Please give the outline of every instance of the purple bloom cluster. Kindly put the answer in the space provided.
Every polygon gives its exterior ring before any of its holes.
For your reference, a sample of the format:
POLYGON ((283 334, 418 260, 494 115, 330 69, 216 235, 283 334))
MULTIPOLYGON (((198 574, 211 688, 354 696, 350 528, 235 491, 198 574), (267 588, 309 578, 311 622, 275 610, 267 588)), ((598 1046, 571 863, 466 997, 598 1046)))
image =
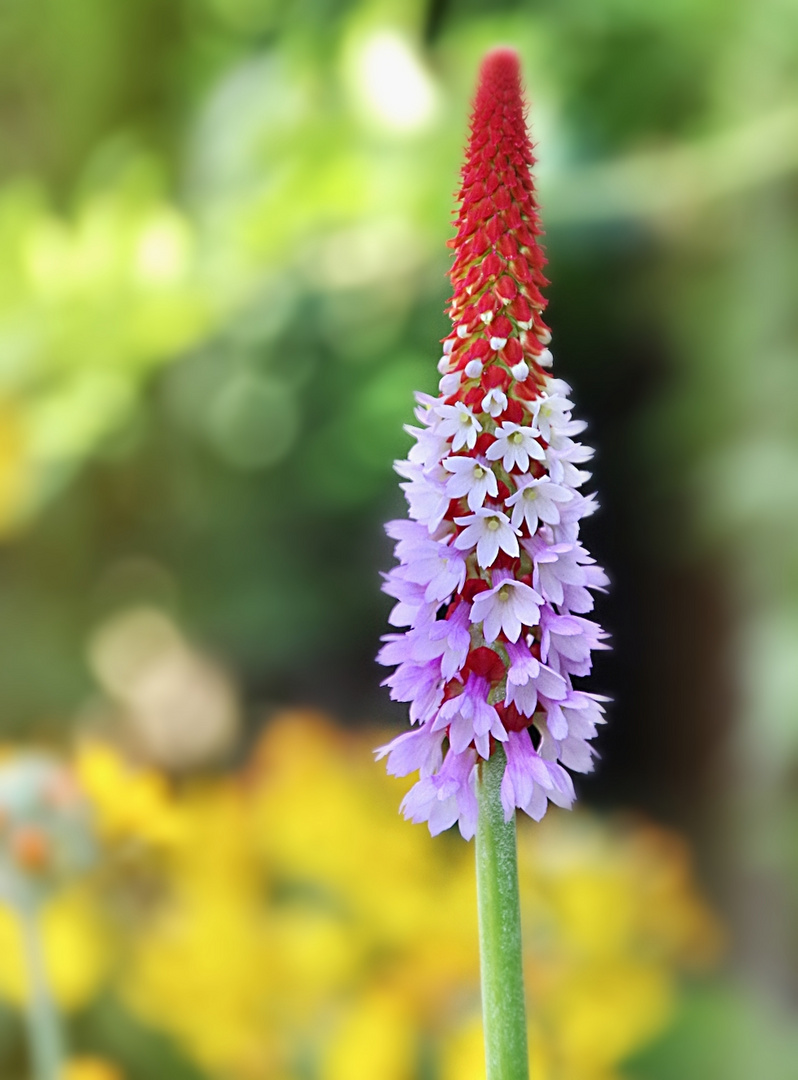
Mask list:
POLYGON ((397 600, 389 621, 403 632, 387 635, 378 660, 397 669, 385 680, 395 700, 409 702, 411 722, 418 725, 379 750, 393 775, 421 774, 403 801, 403 811, 411 821, 428 821, 433 835, 457 822, 464 837, 471 838, 476 828, 476 766, 500 742, 508 759, 501 794, 508 819, 517 807, 539 820, 550 801, 568 807, 575 796, 567 769, 590 771, 594 752, 589 744, 603 718, 602 698, 573 688, 572 677, 590 673, 592 651, 606 647, 602 629, 584 615, 594 607, 591 591, 606 586, 606 577, 578 541, 580 519, 596 510, 595 498, 578 490, 590 475, 579 468, 592 453, 573 439, 585 425, 572 419, 567 384, 546 376, 539 396, 528 403, 528 423, 517 428, 540 452, 507 462, 493 447, 503 448, 504 433, 487 415, 478 421, 491 445, 485 453, 452 444, 462 428, 452 429, 450 407, 427 395, 417 395, 419 428, 409 428, 416 441, 406 461, 397 463, 409 505, 410 519, 387 524, 399 564, 385 576, 384 590, 397 600), (515 470, 540 460, 537 475, 515 470), (541 412, 546 416, 546 440, 542 435, 541 412), (458 513, 462 501, 471 514, 458 513))

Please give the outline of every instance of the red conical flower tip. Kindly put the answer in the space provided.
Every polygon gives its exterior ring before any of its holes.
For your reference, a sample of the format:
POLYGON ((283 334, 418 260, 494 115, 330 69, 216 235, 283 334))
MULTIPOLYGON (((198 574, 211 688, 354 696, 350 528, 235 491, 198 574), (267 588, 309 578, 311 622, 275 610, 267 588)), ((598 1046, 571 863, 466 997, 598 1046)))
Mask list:
POLYGON ((455 290, 448 309, 453 323, 450 371, 466 365, 476 342, 489 336, 493 347, 491 360, 511 368, 524 359, 533 372, 526 392, 534 394, 542 376, 539 363, 550 334, 541 317, 546 302, 539 290, 548 283, 541 270, 546 261, 537 239, 541 232, 530 169, 535 162, 525 124, 525 104, 521 87, 519 60, 514 50, 504 48, 491 51, 483 62, 471 120, 471 135, 463 168, 456 238, 451 244, 456 253, 450 275, 455 290))

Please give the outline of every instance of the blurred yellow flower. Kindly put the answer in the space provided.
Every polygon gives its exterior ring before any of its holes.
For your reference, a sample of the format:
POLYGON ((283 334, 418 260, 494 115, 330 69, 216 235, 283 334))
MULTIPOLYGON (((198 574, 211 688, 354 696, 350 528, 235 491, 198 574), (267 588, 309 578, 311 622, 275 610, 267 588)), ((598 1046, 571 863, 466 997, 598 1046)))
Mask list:
POLYGON ((693 887, 686 848, 674 835, 650 825, 616 819, 610 826, 583 813, 552 815, 539 826, 519 828, 519 867, 524 925, 528 1003, 533 1022, 554 1060, 554 1073, 593 1079, 615 1076, 614 1066, 665 1028, 674 1003, 677 969, 706 967, 717 957, 721 945, 719 925, 693 887))
POLYGON ((417 1075, 418 1022, 413 1004, 407 995, 385 987, 371 986, 361 992, 345 1011, 343 1021, 339 1023, 326 1048, 324 1064, 321 1073, 322 1080, 373 1080, 378 1077, 382 1080, 413 1080, 417 1075))
POLYGON ((171 892, 134 946, 131 966, 120 990, 136 1013, 174 1034, 199 1061, 211 1067, 223 1066, 245 1076, 272 1076, 270 1014, 279 1008, 282 989, 275 978, 271 955, 274 942, 265 889, 256 861, 243 789, 237 782, 224 780, 198 786, 181 801, 185 828, 168 858, 171 892))
POLYGON ((181 832, 181 815, 164 777, 154 769, 132 767, 112 746, 91 740, 80 746, 76 754, 75 769, 81 785, 93 808, 96 828, 100 838, 110 843, 126 843, 150 845, 156 848, 174 843, 181 832))

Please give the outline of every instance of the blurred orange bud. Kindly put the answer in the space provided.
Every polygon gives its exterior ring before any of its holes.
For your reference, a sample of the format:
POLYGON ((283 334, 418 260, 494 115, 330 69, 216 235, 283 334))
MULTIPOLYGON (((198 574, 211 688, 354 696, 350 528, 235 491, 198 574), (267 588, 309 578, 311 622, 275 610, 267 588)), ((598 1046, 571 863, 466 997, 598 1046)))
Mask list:
POLYGON ((12 856, 16 863, 25 870, 31 873, 43 872, 49 867, 52 853, 50 841, 44 831, 36 826, 28 825, 21 825, 14 829, 10 837, 9 844, 12 856))

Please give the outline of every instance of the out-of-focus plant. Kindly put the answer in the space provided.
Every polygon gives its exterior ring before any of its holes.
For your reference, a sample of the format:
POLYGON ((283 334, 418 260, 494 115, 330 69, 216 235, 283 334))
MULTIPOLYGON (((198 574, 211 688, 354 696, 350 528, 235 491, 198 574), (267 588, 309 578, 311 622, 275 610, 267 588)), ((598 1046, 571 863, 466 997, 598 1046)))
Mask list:
MULTIPOLYGON (((11 978, 10 988, 23 991, 33 1070, 36 1080, 61 1080, 64 1051, 61 1030, 51 988, 46 952, 51 940, 48 925, 42 921, 42 908, 58 889, 88 867, 94 854, 87 805, 71 773, 57 760, 41 755, 27 754, 5 759, 0 765, 0 899, 12 916, 10 923, 0 919, 0 937, 5 937, 3 979, 11 978)), ((55 920, 51 933, 54 944, 62 926, 67 932, 60 936, 59 945, 80 939, 73 927, 55 920)), ((79 984, 85 977, 85 967, 70 963, 64 974, 79 984)))
POLYGON ((132 416, 140 386, 155 367, 172 358, 206 333, 213 320, 212 296, 198 282, 195 263, 195 231, 188 218, 165 198, 158 163, 141 159, 131 164, 114 184, 84 196, 69 217, 52 209, 43 191, 29 184, 15 184, 0 192, 0 352, 0 534, 31 515, 74 474, 75 468, 104 440, 132 416))

